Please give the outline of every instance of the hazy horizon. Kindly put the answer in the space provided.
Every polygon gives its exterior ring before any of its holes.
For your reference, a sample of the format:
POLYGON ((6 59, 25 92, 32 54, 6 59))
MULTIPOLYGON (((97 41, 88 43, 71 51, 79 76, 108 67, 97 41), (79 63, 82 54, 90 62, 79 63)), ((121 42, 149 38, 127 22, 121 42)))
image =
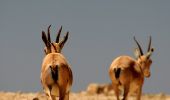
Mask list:
POLYGON ((77 92, 85 89, 89 83, 111 83, 108 73, 108 70, 113 59, 121 55, 128 55, 134 58, 133 52, 136 45, 133 39, 133 35, 140 42, 145 52, 147 48, 149 35, 151 35, 153 40, 152 45, 155 49, 155 50, 152 56, 153 63, 151 67, 151 77, 145 80, 143 88, 143 93, 160 93, 158 92, 170 93, 170 77, 170 68, 168 59, 170 56, 170 46, 167 45, 170 43, 170 5, 170 1, 166 0, 144 0, 140 1, 130 0, 126 1, 100 0, 95 1, 87 0, 83 1, 75 0, 67 1, 55 0, 57 1, 49 0, 36 0, 38 1, 30 0, 2 0, 0 3, 0 55, 0 91, 28 91, 32 92, 39 91, 43 91, 40 82, 40 74, 41 64, 44 54, 43 49, 44 45, 41 39, 41 34, 42 30, 46 31, 47 27, 51 24, 51 36, 54 41, 58 30, 62 24, 63 28, 62 37, 66 31, 70 31, 69 37, 62 51, 72 68, 74 80, 72 88, 72 91, 77 92))

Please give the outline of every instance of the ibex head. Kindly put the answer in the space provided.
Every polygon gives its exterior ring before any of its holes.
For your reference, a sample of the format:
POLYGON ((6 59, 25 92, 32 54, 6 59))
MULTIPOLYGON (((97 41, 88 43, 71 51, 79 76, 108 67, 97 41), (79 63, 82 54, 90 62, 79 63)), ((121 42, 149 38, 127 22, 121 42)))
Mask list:
POLYGON ((152 59, 151 61, 150 57, 152 54, 154 50, 155 49, 151 48, 151 36, 149 37, 149 41, 147 53, 145 54, 144 55, 142 49, 140 45, 136 39, 134 35, 134 40, 136 43, 138 47, 138 48, 135 49, 135 56, 137 57, 137 61, 141 68, 141 70, 142 70, 145 77, 150 77, 151 73, 150 75, 150 66, 152 63, 152 59))
POLYGON ((42 39, 45 44, 46 48, 45 46, 44 51, 46 55, 50 53, 60 53, 66 41, 67 41, 69 32, 67 32, 64 38, 62 39, 64 40, 59 41, 61 40, 59 40, 62 29, 62 25, 57 34, 56 41, 55 42, 51 42, 50 32, 50 28, 51 26, 50 24, 48 28, 47 37, 46 34, 43 30, 42 33, 42 39))

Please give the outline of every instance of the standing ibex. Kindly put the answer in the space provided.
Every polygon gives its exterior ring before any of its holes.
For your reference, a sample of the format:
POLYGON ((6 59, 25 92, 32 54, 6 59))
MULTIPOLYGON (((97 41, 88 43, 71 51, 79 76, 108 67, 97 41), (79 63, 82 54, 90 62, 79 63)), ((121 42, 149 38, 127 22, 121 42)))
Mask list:
POLYGON ((41 74, 40 79, 41 77, 41 81, 44 91, 48 97, 52 100, 56 100, 56 97, 59 97, 59 100, 69 100, 69 95, 70 89, 72 85, 73 77, 72 72, 70 66, 69 66, 67 61, 61 52, 62 49, 66 41, 67 41, 69 32, 67 32, 65 37, 64 37, 62 41, 59 41, 60 36, 62 28, 62 26, 59 30, 57 35, 56 40, 55 42, 51 42, 50 34, 50 30, 51 24, 48 28, 48 32, 47 37, 44 31, 42 31, 42 39, 46 46, 44 50, 45 52, 45 56, 42 63, 41 74))
POLYGON ((155 49, 151 48, 151 35, 150 37, 148 48, 148 50, 146 54, 143 54, 142 48, 141 47, 138 42, 134 36, 134 41, 135 41, 138 47, 137 49, 136 47, 135 55, 137 58, 138 59, 134 59, 128 56, 121 56, 116 58, 112 63, 109 69, 109 74, 112 81, 113 88, 115 92, 117 100, 119 100, 119 86, 122 86, 124 90, 123 100, 127 100, 127 97, 129 92, 133 92, 137 93, 137 100, 140 100, 142 91, 142 86, 144 82, 144 77, 150 77, 150 68, 152 61, 150 58, 151 55, 154 50, 155 49))

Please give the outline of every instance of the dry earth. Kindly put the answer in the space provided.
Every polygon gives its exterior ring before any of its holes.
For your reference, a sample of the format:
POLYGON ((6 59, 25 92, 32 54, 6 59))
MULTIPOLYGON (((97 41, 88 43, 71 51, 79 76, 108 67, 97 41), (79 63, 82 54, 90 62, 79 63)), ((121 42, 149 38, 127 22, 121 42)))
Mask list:
MULTIPOLYGON (((116 100, 114 93, 110 86, 111 85, 105 85, 107 84, 102 85, 94 84, 90 84, 87 88, 87 89, 88 90, 77 93, 70 93, 70 100, 116 100)), ((41 92, 33 93, 14 92, 5 92, 1 91, 0 94, 0 100, 47 100, 46 96, 45 94, 41 92)), ((170 100, 170 95, 165 94, 161 93, 157 94, 143 94, 141 100, 170 100)), ((134 97, 129 97, 129 100, 135 100, 134 97)))
MULTIPOLYGON (((46 96, 42 93, 29 93, 15 92, 17 93, 11 92, 0 92, 0 100, 47 100, 46 96)), ((84 92, 80 92, 82 93, 71 93, 70 96, 70 100, 116 100, 115 97, 116 96, 111 95, 97 94, 91 95, 84 92)), ((166 95, 161 93, 159 94, 151 94, 143 95, 141 100, 170 100, 170 96, 168 95, 166 95)), ((136 100, 132 97, 130 97, 130 100, 136 100)))

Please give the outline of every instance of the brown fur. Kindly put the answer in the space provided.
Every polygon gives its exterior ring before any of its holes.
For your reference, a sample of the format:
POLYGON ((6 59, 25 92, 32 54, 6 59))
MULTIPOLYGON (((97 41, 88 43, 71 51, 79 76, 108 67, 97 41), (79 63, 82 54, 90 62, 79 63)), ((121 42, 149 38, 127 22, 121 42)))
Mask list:
POLYGON ((119 98, 119 87, 122 86, 124 91, 123 100, 127 100, 127 96, 131 93, 136 93, 137 95, 137 100, 140 100, 141 95, 142 91, 142 87, 144 82, 144 77, 150 77, 150 66, 152 62, 152 60, 150 58, 152 51, 153 53, 153 48, 150 49, 150 46, 149 49, 147 53, 145 55, 140 52, 143 52, 138 50, 140 49, 137 49, 137 51, 135 53, 137 57, 137 60, 134 59, 128 56, 121 56, 116 58, 112 63, 109 69, 109 75, 111 79, 113 88, 115 92, 117 99, 117 100, 121 100, 119 98), (119 68, 120 70, 121 68, 120 74, 118 78, 115 77, 115 72, 114 70, 119 68))
MULTIPOLYGON (((60 43, 58 39, 58 43, 53 43, 49 42, 51 41, 49 33, 49 29, 50 27, 49 25, 48 32, 48 38, 42 33, 43 36, 42 37, 44 42, 46 46, 44 50, 46 55, 45 56, 42 63, 41 73, 40 77, 43 88, 45 93, 46 93, 50 100, 56 100, 56 97, 59 97, 59 100, 69 100, 69 93, 72 85, 73 79, 73 77, 71 69, 65 57, 60 53, 64 45, 64 44, 67 40, 68 35, 68 31, 67 33, 63 40, 60 43), (57 80, 56 80, 52 77, 52 73, 51 70, 54 69, 56 68, 54 67, 58 67, 57 73, 59 73, 54 77, 57 77, 57 80)), ((58 31, 61 32, 61 29, 58 31)), ((59 39, 59 36, 56 37, 59 39)), ((58 33, 59 35, 61 34, 59 33, 58 33)))

